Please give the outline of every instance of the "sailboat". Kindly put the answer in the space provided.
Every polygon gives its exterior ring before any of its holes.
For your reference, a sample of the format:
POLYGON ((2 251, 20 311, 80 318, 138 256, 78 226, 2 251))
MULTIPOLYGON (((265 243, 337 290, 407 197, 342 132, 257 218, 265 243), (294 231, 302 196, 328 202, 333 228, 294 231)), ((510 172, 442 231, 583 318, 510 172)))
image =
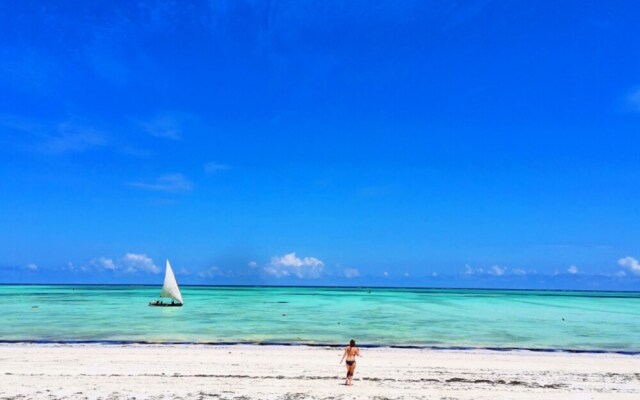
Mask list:
POLYGON ((172 307, 179 307, 183 306, 183 300, 174 274, 168 259, 166 265, 165 276, 163 286, 159 297, 164 298, 170 298, 172 303, 165 303, 160 300, 149 302, 149 306, 172 307))

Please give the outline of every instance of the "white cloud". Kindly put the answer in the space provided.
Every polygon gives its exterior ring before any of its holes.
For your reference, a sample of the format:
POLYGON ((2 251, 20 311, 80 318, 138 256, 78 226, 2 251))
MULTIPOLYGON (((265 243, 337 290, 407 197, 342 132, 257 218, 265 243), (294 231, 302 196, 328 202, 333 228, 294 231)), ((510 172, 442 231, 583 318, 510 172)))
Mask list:
POLYGON ((469 275, 467 276, 478 274, 480 275, 485 273, 484 269, 480 267, 475 269, 471 266, 468 264, 465 265, 465 271, 462 273, 465 275, 469 275))
POLYGON ((193 185, 185 176, 179 173, 174 173, 168 174, 159 177, 153 182, 134 182, 128 184, 131 186, 141 189, 168 192, 181 192, 190 191, 193 185))
POLYGON ((84 265, 78 266, 74 265, 72 262, 68 262, 67 264, 67 268, 66 269, 71 272, 87 272, 90 270, 88 266, 84 265))
POLYGON ((257 262, 253 261, 249 261, 247 265, 251 268, 256 268, 257 266, 257 262))
POLYGON ((570 265, 572 266, 568 267, 567 272, 570 274, 578 274, 579 270, 578 269, 575 265, 570 265))
POLYGON ((317 278, 322 275, 324 267, 324 263, 320 260, 314 257, 306 257, 302 259, 296 256, 295 252, 284 255, 272 257, 271 262, 263 269, 266 274, 280 278, 281 277, 285 277, 294 276, 300 278, 317 278))
POLYGON ((497 265, 493 265, 490 269, 488 273, 492 275, 499 276, 501 276, 505 274, 507 270, 507 268, 505 267, 501 267, 497 265))
POLYGON ((38 266, 37 265, 33 263, 30 263, 26 265, 25 268, 31 271, 36 271, 38 270, 38 266))
POLYGON ((91 261, 91 264, 99 268, 114 271, 118 269, 118 268, 115 264, 112 259, 103 257, 101 257, 91 261))
POLYGON ((343 273, 346 278, 356 278, 356 277, 360 276, 359 270, 354 268, 347 268, 345 269, 344 269, 343 273))
POLYGON ((512 271, 513 274, 519 276, 523 276, 527 275, 527 273, 524 269, 518 268, 514 268, 512 271))
POLYGON ((145 254, 128 253, 123 257, 122 261, 125 268, 125 272, 143 272, 158 273, 160 272, 160 268, 154 264, 152 259, 145 254))
POLYGON ((383 274, 383 276, 388 277, 389 275, 390 274, 386 271, 384 271, 383 274))
POLYGON ((312 267, 325 265, 322 261, 314 257, 306 257, 303 259, 298 258, 295 252, 284 255, 285 256, 280 257, 272 257, 272 264, 295 267, 310 266, 312 267))
POLYGON ((489 268, 485 269, 481 267, 475 268, 467 264, 463 273, 463 275, 471 276, 472 275, 484 275, 501 276, 510 275, 523 276, 529 273, 535 273, 535 271, 531 270, 527 272, 523 269, 519 268, 513 269, 510 273, 508 267, 501 267, 498 265, 494 265, 489 268))
POLYGON ((214 173, 220 171, 228 170, 231 168, 228 165, 214 162, 208 162, 204 164, 204 168, 205 172, 210 173, 214 173))
POLYGON ((118 260, 114 260, 106 257, 101 257, 91 260, 87 266, 83 266, 78 268, 69 263, 69 270, 85 272, 91 269, 103 270, 115 272, 130 273, 158 273, 162 270, 155 265, 152 259, 145 254, 126 253, 125 256, 118 260))
POLYGON ((636 259, 632 257, 628 256, 618 260, 618 264, 623 267, 629 269, 629 271, 633 273, 633 274, 640 275, 640 262, 636 259))

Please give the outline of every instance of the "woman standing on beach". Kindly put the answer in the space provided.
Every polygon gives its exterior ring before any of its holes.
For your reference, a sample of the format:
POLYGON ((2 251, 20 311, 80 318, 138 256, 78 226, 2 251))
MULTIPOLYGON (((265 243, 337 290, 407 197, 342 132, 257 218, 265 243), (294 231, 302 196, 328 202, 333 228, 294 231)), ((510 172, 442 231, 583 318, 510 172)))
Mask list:
POLYGON ((354 372, 356 367, 356 359, 355 361, 356 356, 360 356, 359 350, 356 346, 355 340, 351 339, 349 346, 345 348, 342 358, 340 361, 340 364, 346 358, 346 362, 347 374, 345 382, 345 385, 352 385, 352 381, 354 372))

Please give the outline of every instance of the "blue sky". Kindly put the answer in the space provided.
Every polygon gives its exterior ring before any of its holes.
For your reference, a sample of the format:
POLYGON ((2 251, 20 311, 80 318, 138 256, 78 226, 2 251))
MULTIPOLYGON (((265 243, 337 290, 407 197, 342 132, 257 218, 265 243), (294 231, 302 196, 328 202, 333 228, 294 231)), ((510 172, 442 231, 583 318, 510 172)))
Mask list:
POLYGON ((159 283, 165 258, 171 259, 180 284, 282 284, 554 288, 639 290, 640 286, 640 152, 640 6, 636 2, 396 1, 110 1, 74 2, 70 1, 6 2, 0 5, 0 282, 159 283))

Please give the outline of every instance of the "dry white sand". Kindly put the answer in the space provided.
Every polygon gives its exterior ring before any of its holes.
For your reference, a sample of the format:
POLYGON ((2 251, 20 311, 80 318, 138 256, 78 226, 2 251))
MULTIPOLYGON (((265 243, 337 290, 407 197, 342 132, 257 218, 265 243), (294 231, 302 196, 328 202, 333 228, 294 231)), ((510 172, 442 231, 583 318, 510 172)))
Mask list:
POLYGON ((353 386, 343 386, 345 367, 339 364, 341 350, 333 348, 263 346, 85 345, 54 345, 0 344, 0 398, 89 399, 151 398, 236 399, 448 399, 640 399, 640 356, 608 354, 582 354, 478 351, 445 351, 402 349, 362 349, 363 356, 358 362, 353 386))

